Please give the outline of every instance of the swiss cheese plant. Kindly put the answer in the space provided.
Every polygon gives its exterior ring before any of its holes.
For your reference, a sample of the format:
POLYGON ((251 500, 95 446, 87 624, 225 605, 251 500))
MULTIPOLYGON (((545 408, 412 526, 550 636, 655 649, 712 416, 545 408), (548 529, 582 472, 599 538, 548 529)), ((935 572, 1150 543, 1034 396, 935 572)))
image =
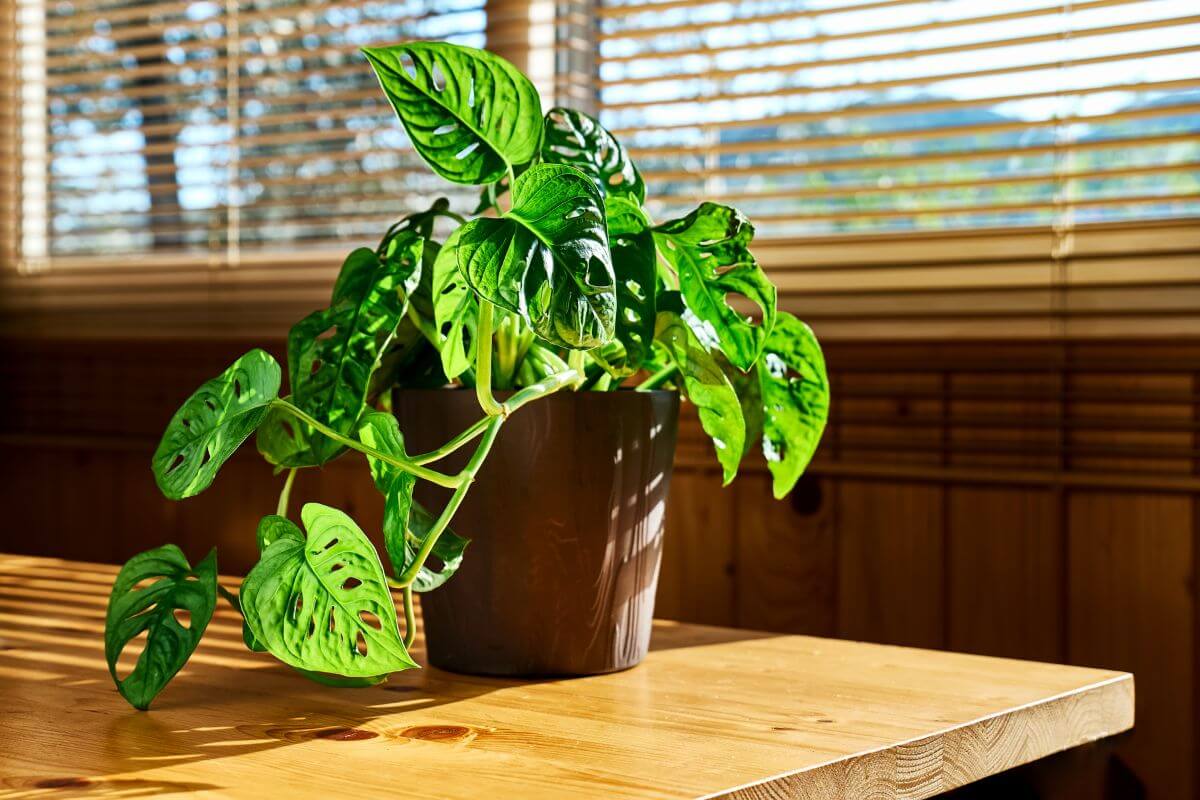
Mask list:
POLYGON ((755 442, 759 442, 778 498, 790 491, 813 455, 826 421, 830 394, 822 354, 810 328, 777 306, 777 291, 750 251, 755 228, 737 209, 707 201, 679 219, 654 221, 645 208, 646 184, 622 144, 593 118, 568 108, 542 109, 534 86, 516 68, 491 53, 449 44, 421 42, 363 51, 417 152, 440 177, 481 188, 475 219, 466 219, 440 200, 388 227, 376 247, 356 249, 345 258, 327 305, 296 322, 287 339, 287 394, 281 393, 282 367, 264 350, 251 350, 194 392, 172 417, 151 462, 162 494, 179 501, 210 486, 220 468, 253 433, 261 455, 285 477, 277 509, 257 527, 259 560, 236 593, 218 585, 215 552, 193 567, 173 544, 138 555, 123 567, 113 589, 106 621, 105 654, 118 689, 133 706, 145 709, 194 652, 220 593, 242 614, 247 647, 269 653, 314 680, 340 685, 368 685, 416 665, 407 651, 413 640, 413 591, 431 591, 454 576, 469 542, 449 526, 507 418, 528 403, 560 390, 675 389, 694 404, 728 483, 755 442), (291 519, 288 498, 297 470, 320 466, 352 450, 364 455, 384 503, 385 562, 356 523, 340 510, 309 502, 291 519), (388 409, 391 389, 455 385, 476 390, 481 410, 479 421, 430 453, 408 453, 401 425, 388 409), (445 508, 430 511, 413 500, 414 486, 422 479, 453 490, 445 508), (145 645, 131 672, 119 678, 120 652, 146 632, 145 645), (439 472, 437 461, 466 446, 475 448, 463 470, 439 472), (391 590, 400 591, 405 622, 402 630, 391 590), (502 403, 492 391, 513 390, 502 403))

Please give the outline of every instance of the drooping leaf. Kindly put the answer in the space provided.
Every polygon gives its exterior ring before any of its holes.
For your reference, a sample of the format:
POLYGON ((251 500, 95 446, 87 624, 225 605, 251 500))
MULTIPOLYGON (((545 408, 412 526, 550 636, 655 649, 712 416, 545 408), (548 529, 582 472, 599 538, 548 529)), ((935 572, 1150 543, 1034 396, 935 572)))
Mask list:
POLYGON ((299 542, 303 541, 304 535, 297 525, 285 517, 277 515, 270 515, 262 517, 257 527, 256 537, 259 553, 263 553, 272 544, 280 539, 290 537, 299 542))
POLYGON ((110 673, 120 693, 134 707, 145 710, 187 661, 201 639, 214 611, 217 593, 216 552, 212 551, 193 569, 180 549, 174 545, 166 545, 137 555, 123 565, 115 581, 108 604, 105 623, 105 654, 110 673), (132 671, 122 679, 117 675, 117 662, 124 648, 144 631, 146 635, 144 646, 132 671), (149 580, 153 582, 140 590, 136 585, 149 580))
POLYGON ((457 255, 462 227, 452 233, 440 250, 433 268, 433 280, 434 318, 439 335, 444 337, 440 352, 442 366, 447 378, 454 379, 474 364, 477 349, 476 330, 478 315, 478 300, 458 269, 457 255))
POLYGON ((614 341, 591 353, 614 377, 625 377, 638 371, 651 353, 656 317, 656 249, 646 216, 637 204, 621 196, 609 196, 606 200, 606 215, 616 286, 618 306, 614 341))
POLYGON ((773 490, 776 498, 781 498, 789 492, 803 473, 817 448, 828 418, 830 391, 823 355, 815 336, 809 326, 784 311, 779 316, 757 367, 763 410, 763 451, 773 478, 773 490))
MULTIPOLYGON (((436 519, 413 500, 414 476, 376 458, 368 457, 372 476, 377 487, 385 498, 383 529, 385 547, 392 565, 394 575, 398 576, 413 563, 436 519)), ((460 566, 468 540, 446 528, 435 542, 431 554, 443 563, 439 570, 427 561, 418 572, 412 588, 419 592, 430 591, 446 582, 460 566)), ((395 417, 387 413, 373 412, 364 416, 358 435, 364 443, 389 455, 406 458, 402 433, 395 417)))
POLYGON ((711 352, 704 346, 683 316, 684 308, 678 292, 665 292, 660 296, 655 339, 678 369, 686 397, 696 405, 702 428, 712 438, 718 460, 723 469, 724 483, 728 484, 734 477, 744 451, 745 425, 737 394, 711 352))
POLYGON ((754 230, 749 221, 737 209, 706 202, 683 218, 669 221, 654 228, 658 250, 678 275, 680 288, 688 307, 712 332, 729 362, 745 372, 757 361, 774 323, 776 314, 776 290, 749 250, 754 230), (758 323, 732 307, 728 301, 730 295, 744 297, 757 306, 763 316, 758 323))
POLYGON ((637 205, 645 202, 645 185, 638 170, 619 141, 595 119, 577 110, 556 107, 547 112, 545 119, 545 135, 541 149, 542 163, 566 164, 578 168, 593 180, 602 194, 609 197, 617 196, 631 198, 637 205))
POLYGON ((278 364, 266 351, 255 349, 240 357, 220 375, 206 382, 189 397, 171 419, 152 458, 152 468, 157 485, 166 497, 176 500, 196 495, 211 484, 219 469, 241 444, 264 420, 269 402, 278 396, 282 372, 278 364))
POLYGON ((496 181, 510 168, 530 162, 540 150, 543 133, 540 101, 534 85, 512 65, 495 54, 442 42, 418 42, 363 50, 416 149, 436 173, 455 183, 479 185, 496 181))
POLYGON ((368 538, 346 514, 324 505, 309 502, 300 512, 307 534, 303 541, 284 535, 269 546, 241 586, 242 611, 254 637, 276 657, 297 669, 354 677, 374 677, 417 666, 408 655, 398 631, 398 621, 382 565, 368 538))
POLYGON ((584 349, 600 346, 612 337, 615 322, 616 302, 615 281, 601 196, 593 183, 582 173, 570 166, 537 164, 515 180, 512 209, 499 219, 480 218, 463 225, 457 250, 459 269, 472 288, 484 299, 522 316, 538 336, 556 346, 584 349))
MULTIPOLYGON (((371 249, 359 248, 348 255, 336 282, 330 307, 308 315, 290 329, 288 341, 289 371, 292 389, 291 402, 315 419, 343 435, 351 435, 364 408, 373 375, 407 309, 407 293, 418 283, 424 240, 411 230, 393 257, 383 260, 371 249)), ((286 468, 324 464, 342 453, 344 447, 276 408, 258 441, 259 450, 272 463, 286 468)))

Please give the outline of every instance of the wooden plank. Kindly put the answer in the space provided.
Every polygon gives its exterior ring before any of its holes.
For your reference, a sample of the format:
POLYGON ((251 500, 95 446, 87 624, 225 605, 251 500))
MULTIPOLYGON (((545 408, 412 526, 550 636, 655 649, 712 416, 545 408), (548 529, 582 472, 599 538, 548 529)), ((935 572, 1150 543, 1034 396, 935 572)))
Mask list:
POLYGON ((1062 532, 1058 530, 1058 507, 1054 491, 1031 489, 949 487, 946 549, 948 648, 955 650, 1009 657, 1051 661, 1061 660, 1064 625, 1062 594, 1062 532))
POLYGON ((1194 717, 1195 599, 1191 505, 1189 498, 1151 495, 1122 495, 1079 492, 1072 495, 1069 502, 1069 569, 1068 656, 1071 663, 1112 665, 1139 671, 1138 730, 1117 748, 1120 756, 1146 785, 1149 799, 1194 797, 1193 759, 1185 755, 1196 753, 1197 731, 1194 717))
POLYGON ((655 608, 656 616, 695 623, 725 625, 734 624, 736 603, 735 562, 736 558, 734 488, 722 488, 719 474, 710 470, 675 470, 671 483, 665 522, 663 557, 655 608))
POLYGON ((872 482, 847 480, 838 484, 837 498, 838 540, 838 634, 849 638, 925 647, 945 647, 943 595, 944 566, 942 488, 917 484, 872 482))
POLYGON ((660 622, 647 661, 629 671, 574 680, 522 681, 458 676, 431 668, 404 672, 375 688, 343 692, 311 684, 267 656, 244 650, 237 615, 223 604, 188 666, 146 714, 132 710, 114 691, 103 668, 102 618, 113 567, 29 557, 0 556, 0 684, 7 709, 0 745, 0 788, 21 797, 62 796, 63 789, 95 794, 282 795, 296 798, 399 795, 416 798, 520 797, 627 798, 925 798, 1005 769, 1127 729, 1133 722, 1133 676, 1116 672, 797 636, 781 636, 660 622))

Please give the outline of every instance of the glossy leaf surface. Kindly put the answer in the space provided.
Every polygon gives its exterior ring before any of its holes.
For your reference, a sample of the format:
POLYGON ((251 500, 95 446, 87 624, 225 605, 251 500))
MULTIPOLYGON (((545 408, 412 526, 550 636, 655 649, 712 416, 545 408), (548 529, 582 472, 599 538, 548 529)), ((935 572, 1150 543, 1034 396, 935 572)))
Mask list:
POLYGON ((638 371, 651 354, 656 318, 656 252, 654 240, 644 213, 636 203, 622 197, 611 196, 606 199, 606 218, 617 291, 618 309, 615 324, 615 341, 591 354, 615 377, 625 377, 638 371))
POLYGON ((543 163, 567 164, 580 170, 593 180, 602 195, 626 197, 641 205, 645 200, 645 185, 639 172, 625 149, 609 131, 593 118, 576 110, 557 107, 547 112, 545 119, 545 136, 541 151, 543 163))
POLYGON ((436 173, 455 183, 478 185, 494 182, 506 173, 507 169, 530 162, 540 150, 543 133, 541 105, 535 86, 507 61, 488 52, 446 43, 420 42, 363 50, 416 149, 436 173))
POLYGON ((727 485, 734 477, 745 448, 745 425, 738 397, 715 357, 704 345, 684 318, 684 308, 677 292, 665 292, 660 298, 655 337, 679 371, 686 396, 697 408, 702 428, 712 438, 718 460, 723 470, 724 481, 727 485))
POLYGON ((584 174, 569 166, 537 164, 515 181, 512 209, 500 219, 479 218, 462 227, 458 250, 458 267, 472 288, 484 299, 522 316, 538 336, 556 346, 584 349, 600 346, 612 338, 616 313, 615 283, 602 200, 594 184, 584 174))
POLYGON ((434 317, 438 333, 443 339, 440 354, 443 370, 448 378, 456 378, 473 365, 477 351, 476 330, 478 315, 478 299, 458 269, 457 254, 460 236, 463 229, 459 228, 453 232, 442 247, 434 264, 432 289, 434 317))
POLYGON ((134 707, 145 710, 158 694, 184 665, 201 639, 214 611, 217 593, 217 567, 215 549, 193 569, 184 555, 176 545, 166 545, 134 556, 122 567, 112 588, 105 620, 105 654, 110 673, 120 693, 134 707), (143 648, 132 671, 122 679, 118 677, 117 662, 124 648, 144 631, 146 635, 143 648), (143 588, 135 588, 144 581, 152 581, 143 588))
POLYGON ((152 458, 152 469, 157 485, 166 497, 177 500, 198 494, 211 484, 221 466, 262 422, 267 413, 267 405, 278 396, 281 374, 278 362, 263 350, 255 349, 242 356, 220 375, 206 382, 184 403, 171 419, 152 458))
POLYGON ((685 217, 664 223, 654 228, 658 250, 678 275, 679 285, 688 307, 711 331, 730 363, 744 371, 749 370, 757 360, 774 323, 776 312, 776 290, 749 250, 754 230, 748 220, 736 209, 706 202, 685 217), (729 304, 730 296, 743 296, 759 308, 762 320, 755 322, 729 304))
MULTIPOLYGON (((392 565, 394 575, 398 576, 413 563, 435 520, 427 511, 413 500, 414 476, 378 459, 368 457, 372 476, 377 487, 385 498, 383 529, 385 547, 392 565)), ((438 538, 431 552, 442 564, 440 570, 428 561, 420 569, 413 585, 414 591, 423 592, 436 588, 452 577, 461 564, 464 551, 469 541, 446 529, 438 538)), ((395 417, 388 413, 372 412, 364 417, 358 436, 364 443, 388 455, 406 457, 402 433, 395 417)))
POLYGON ((374 677, 417 666, 408 655, 397 629, 397 618, 382 565, 370 541, 347 515, 327 506, 309 502, 300 512, 307 534, 302 541, 291 535, 280 537, 269 546, 243 583, 241 594, 243 613, 254 637, 276 657, 297 669, 355 677, 374 677))
POLYGON ((762 442, 764 454, 773 477, 773 492, 780 499, 789 492, 803 473, 818 446, 828 418, 830 399, 830 389, 823 355, 815 336, 809 326, 784 311, 779 316, 757 368, 762 404, 762 442))

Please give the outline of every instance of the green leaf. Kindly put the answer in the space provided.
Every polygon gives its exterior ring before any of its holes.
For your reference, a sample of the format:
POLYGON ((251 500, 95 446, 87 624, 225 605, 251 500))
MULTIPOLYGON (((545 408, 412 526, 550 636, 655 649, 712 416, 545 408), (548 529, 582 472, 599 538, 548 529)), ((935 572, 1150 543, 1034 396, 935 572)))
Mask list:
POLYGON ((763 410, 763 451, 773 478, 773 489, 776 499, 785 496, 803 473, 816 450, 827 421, 830 401, 830 389, 823 355, 815 336, 809 326, 784 311, 779 316, 757 367, 763 410))
POLYGON ((547 112, 545 119, 545 135, 541 150, 541 156, 544 163, 566 164, 578 168, 594 181, 602 195, 627 197, 640 204, 645 202, 645 185, 638 170, 619 141, 595 119, 576 110, 556 107, 547 112))
POLYGON ((409 656, 399 635, 396 613, 380 559, 368 539, 346 514, 324 505, 309 503, 302 508, 301 517, 308 534, 302 542, 289 535, 273 541, 244 581, 241 592, 242 608, 254 638, 282 661, 298 669, 354 677, 370 678, 417 666, 409 656))
POLYGON ((745 448, 745 424, 737 394, 712 353, 706 348, 683 316, 684 309, 678 292, 665 292, 660 296, 655 338, 679 370, 685 394, 697 407, 702 428, 713 440, 718 460, 723 469, 724 483, 728 484, 734 477, 745 448))
POLYGON ((584 174, 569 166, 538 164, 515 180, 512 209, 499 219, 480 218, 463 225, 457 250, 459 269, 473 289, 486 300, 521 315, 539 337, 554 345, 582 350, 602 345, 613 336, 616 311, 615 283, 602 200, 594 184, 584 174))
POLYGON ((297 525, 285 517, 277 515, 269 515, 262 518, 257 526, 256 537, 259 553, 263 553, 272 544, 280 539, 289 537, 298 542, 303 542, 304 535, 297 525))
POLYGON ((457 377, 474 364, 477 349, 476 330, 478 315, 478 299, 458 270, 457 253, 463 228, 459 228, 452 233, 440 250, 433 267, 433 282, 434 318, 439 335, 443 337, 440 353, 443 370, 449 380, 457 377))
POLYGON ((656 316, 656 248, 646 215, 637 204, 623 197, 609 196, 606 200, 606 217, 616 284, 618 307, 615 325, 615 341, 590 353, 604 368, 616 377, 624 377, 636 373, 651 355, 656 316))
MULTIPOLYGON (((289 369, 292 390, 291 403, 342 435, 349 435, 355 430, 371 385, 371 379, 407 310, 407 294, 419 281, 424 239, 410 230, 394 256, 384 260, 368 248, 359 248, 348 255, 336 282, 330 307, 310 314, 291 328, 288 341, 289 369)), ((259 450, 271 463, 284 467, 316 466, 327 462, 341 454, 345 448, 276 408, 258 439, 259 450)))
MULTIPOLYGON (((385 497, 383 531, 386 550, 397 578, 414 562, 435 521, 432 515, 413 500, 414 476, 378 459, 367 457, 376 487, 385 497)), ((446 528, 435 542, 431 554, 442 562, 442 569, 435 569, 428 561, 420 569, 413 585, 414 591, 423 592, 439 587, 454 575, 461 563, 468 540, 446 528)), ((386 454, 402 458, 406 457, 402 433, 395 417, 384 412, 373 412, 364 416, 359 433, 362 442, 386 454)))
POLYGON ((279 364, 263 350, 255 349, 242 356, 220 375, 204 383, 180 408, 171 419, 152 458, 152 468, 157 485, 166 497, 176 500, 196 495, 211 484, 221 466, 263 421, 270 401, 277 398, 281 377, 279 364))
POLYGON ((543 133, 541 105, 536 88, 518 69, 500 57, 484 51, 446 43, 420 42, 377 48, 362 48, 415 148, 435 172, 454 183, 479 185, 496 181, 510 169, 530 162, 540 150, 543 133))
POLYGON ((688 307, 711 331, 729 361, 743 371, 749 370, 757 360, 774 324, 776 313, 776 289, 748 250, 754 231, 749 221, 737 209, 706 202, 684 217, 654 227, 658 250, 678 275, 681 290, 688 307), (727 298, 731 295, 746 297, 761 310, 762 321, 757 323, 730 306, 727 298))
POLYGON ((173 544, 137 554, 123 566, 115 581, 108 604, 105 623, 105 654, 110 673, 120 693, 134 707, 144 711, 187 661, 198 644, 214 612, 217 593, 217 566, 215 549, 193 569, 180 549, 173 544), (117 677, 117 662, 126 645, 144 632, 146 636, 144 647, 133 670, 123 680, 117 677), (153 579, 147 587, 138 589, 137 584, 153 579))

